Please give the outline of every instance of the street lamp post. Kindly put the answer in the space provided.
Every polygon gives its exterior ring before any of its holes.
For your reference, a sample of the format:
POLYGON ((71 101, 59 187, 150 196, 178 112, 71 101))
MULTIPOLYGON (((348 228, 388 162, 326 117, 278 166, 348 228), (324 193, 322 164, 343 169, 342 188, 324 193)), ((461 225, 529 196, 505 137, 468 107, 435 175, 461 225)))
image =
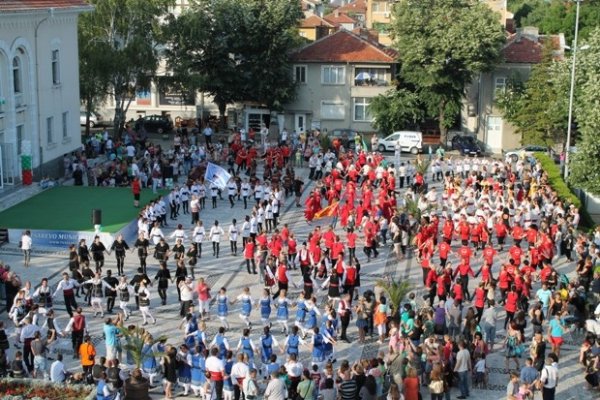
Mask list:
POLYGON ((574 37, 573 46, 573 51, 571 73, 570 89, 568 109, 568 119, 567 134, 565 154, 564 177, 565 181, 568 177, 569 161, 571 135, 572 131, 573 106, 574 98, 575 83, 576 63, 577 47, 579 23, 580 2, 584 0, 574 0, 576 3, 576 16, 574 37))

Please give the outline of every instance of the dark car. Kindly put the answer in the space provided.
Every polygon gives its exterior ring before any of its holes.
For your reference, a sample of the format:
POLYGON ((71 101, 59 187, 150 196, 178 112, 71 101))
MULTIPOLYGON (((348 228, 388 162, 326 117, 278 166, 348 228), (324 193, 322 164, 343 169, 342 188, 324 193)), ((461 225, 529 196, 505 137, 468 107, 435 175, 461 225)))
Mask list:
POLYGON ((461 155, 476 156, 480 156, 482 153, 482 149, 474 138, 470 136, 463 136, 457 135, 452 138, 452 149, 459 151, 461 155))
POLYGON ((336 139, 340 141, 342 146, 346 149, 355 149, 355 136, 359 134, 351 129, 333 129, 329 134, 330 139, 332 143, 336 139))
POLYGON ((143 117, 141 123, 147 132, 155 132, 160 133, 169 132, 173 129, 173 125, 169 117, 161 115, 151 115, 143 117))

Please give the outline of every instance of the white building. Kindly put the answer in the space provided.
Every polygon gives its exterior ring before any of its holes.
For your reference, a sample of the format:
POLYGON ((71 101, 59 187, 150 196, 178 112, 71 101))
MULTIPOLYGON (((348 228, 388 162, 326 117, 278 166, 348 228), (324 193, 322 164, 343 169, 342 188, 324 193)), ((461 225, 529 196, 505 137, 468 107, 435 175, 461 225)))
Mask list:
POLYGON ((0 2, 0 140, 2 184, 13 184, 21 180, 21 155, 31 154, 34 180, 39 180, 44 175, 57 175, 62 170, 62 155, 81 147, 81 138, 79 122, 79 75, 77 21, 79 14, 94 9, 83 0, 7 0, 0 2))

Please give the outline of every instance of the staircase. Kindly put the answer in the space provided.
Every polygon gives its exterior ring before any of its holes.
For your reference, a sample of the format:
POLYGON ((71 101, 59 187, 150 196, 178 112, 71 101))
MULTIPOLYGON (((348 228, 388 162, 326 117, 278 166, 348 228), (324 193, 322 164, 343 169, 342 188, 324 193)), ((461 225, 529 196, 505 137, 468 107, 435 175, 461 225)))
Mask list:
POLYGON ((9 238, 8 233, 8 229, 2 228, 0 228, 0 246, 1 246, 6 243, 8 243, 9 238))

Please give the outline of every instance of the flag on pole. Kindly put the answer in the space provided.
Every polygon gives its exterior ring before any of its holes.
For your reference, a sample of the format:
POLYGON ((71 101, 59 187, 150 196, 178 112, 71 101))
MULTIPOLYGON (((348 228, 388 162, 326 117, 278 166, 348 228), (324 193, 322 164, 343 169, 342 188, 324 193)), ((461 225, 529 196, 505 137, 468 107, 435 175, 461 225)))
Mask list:
POLYGON ((339 201, 337 201, 320 210, 315 214, 314 218, 317 219, 334 216, 336 214, 339 207, 339 201))
POLYGON ((220 189, 225 189, 227 184, 230 180, 231 176, 225 169, 218 165, 209 162, 206 168, 205 176, 205 180, 216 185, 220 189))

